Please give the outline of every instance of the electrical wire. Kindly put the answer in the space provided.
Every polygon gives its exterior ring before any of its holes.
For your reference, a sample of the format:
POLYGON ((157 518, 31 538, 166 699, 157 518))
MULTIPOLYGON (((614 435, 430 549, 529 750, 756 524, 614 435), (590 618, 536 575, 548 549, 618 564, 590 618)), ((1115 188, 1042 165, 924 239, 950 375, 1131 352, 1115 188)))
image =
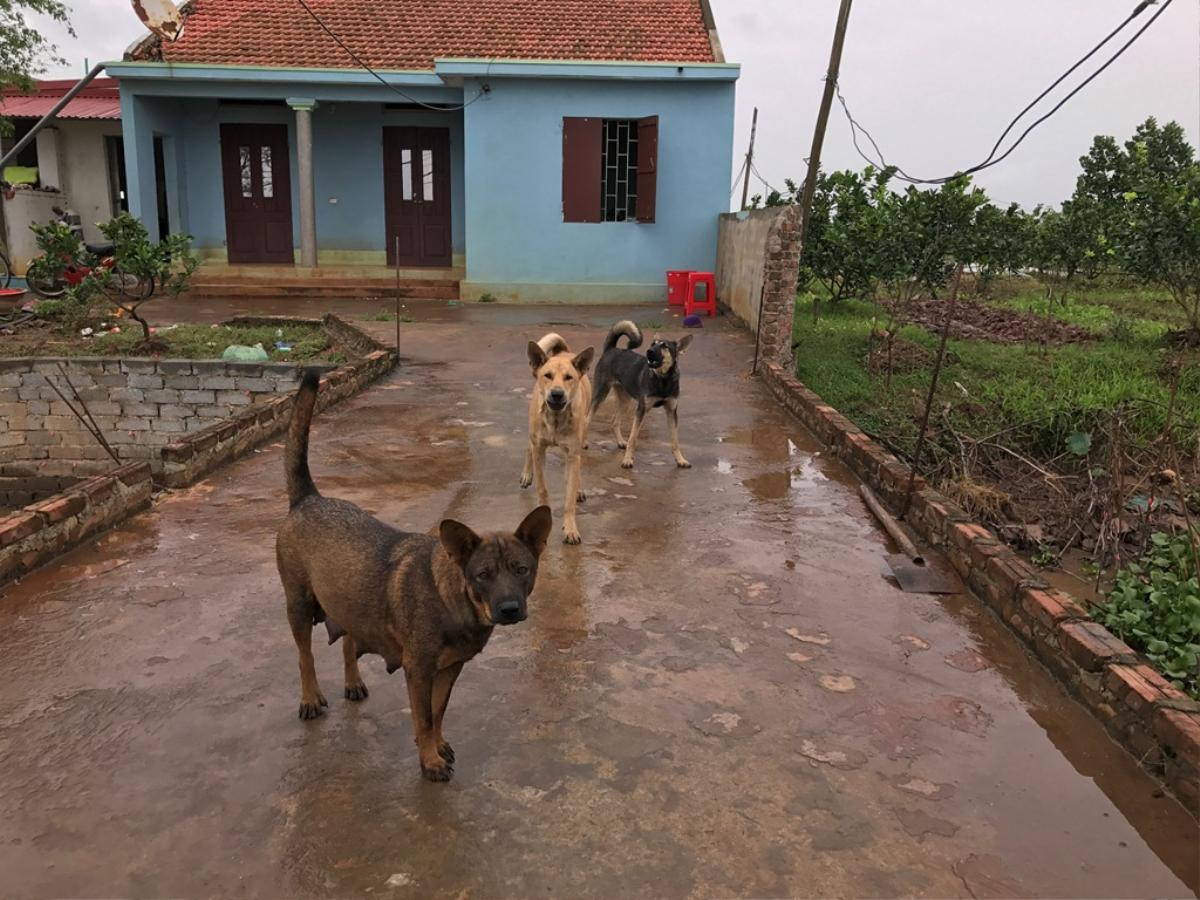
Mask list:
POLYGON ((746 169, 746 161, 744 158, 742 164, 734 178, 729 194, 731 200, 741 181, 746 169))
POLYGON ((781 196, 785 196, 785 192, 779 190, 773 186, 766 180, 752 163, 750 166, 751 171, 760 182, 770 191, 781 196))
MULTIPOLYGON (((305 0, 297 0, 298 4, 304 9, 313 20, 359 67, 364 69, 383 85, 410 103, 436 112, 456 112, 464 109, 484 96, 490 90, 484 85, 476 95, 466 102, 456 106, 448 106, 426 103, 404 92, 386 80, 343 42, 341 38, 327 26, 305 0)), ((488 70, 490 73, 490 61, 488 70)))
POLYGON ((1032 123, 1003 154, 996 158, 996 153, 1005 139, 1027 113, 1146 9, 1157 0, 1142 0, 1132 14, 1088 53, 1070 68, 1014 118, 1005 130, 989 155, 983 162, 950 176, 931 179, 913 177, 899 167, 888 164, 878 144, 868 130, 855 120, 840 90, 840 85, 835 83, 835 92, 849 122, 855 150, 864 160, 880 169, 894 169, 899 180, 914 184, 944 184, 955 179, 987 169, 1007 159, 1035 129, 1050 118, 1115 62, 1139 39, 1170 6, 1175 0, 1167 0, 1145 24, 1101 66, 1069 93, 1045 114, 1032 123), (873 159, 864 152, 858 142, 859 131, 869 140, 879 160, 873 159))

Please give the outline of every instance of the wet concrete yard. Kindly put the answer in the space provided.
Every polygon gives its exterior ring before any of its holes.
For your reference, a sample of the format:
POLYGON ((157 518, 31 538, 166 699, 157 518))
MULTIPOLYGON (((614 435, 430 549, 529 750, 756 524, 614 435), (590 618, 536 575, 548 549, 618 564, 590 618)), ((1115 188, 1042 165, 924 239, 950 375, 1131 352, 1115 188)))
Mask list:
MULTIPOLYGON (((685 358, 680 434, 692 471, 673 467, 661 412, 652 414, 632 472, 622 471, 607 425, 594 427, 585 469, 580 548, 558 543, 563 467, 547 466, 557 526, 525 624, 500 631, 459 680, 445 724, 458 756, 454 781, 442 786, 420 780, 402 676, 365 657, 366 703, 341 700, 341 651, 317 643, 317 667, 331 706, 320 720, 299 722, 296 657, 274 564, 273 533, 286 509, 280 445, 268 446, 14 586, 0 595, 0 888, 4 896, 291 896, 364 894, 388 896, 1182 896, 1197 890, 1197 823, 1167 797, 975 599, 904 594, 886 577, 885 546, 846 473, 746 375, 754 346, 744 335, 719 324, 703 329, 685 358)), ((524 344, 552 327, 578 347, 601 342, 616 310, 426 305, 404 329, 401 369, 316 420, 311 457, 317 485, 405 528, 425 530, 448 514, 481 529, 512 528, 535 503, 519 486, 529 380, 524 344)), ((215 303, 189 311, 196 318, 228 316, 230 308, 215 303)), ((665 319, 661 310, 635 310, 637 320, 665 319)), ((393 324, 367 323, 383 339, 393 324)))

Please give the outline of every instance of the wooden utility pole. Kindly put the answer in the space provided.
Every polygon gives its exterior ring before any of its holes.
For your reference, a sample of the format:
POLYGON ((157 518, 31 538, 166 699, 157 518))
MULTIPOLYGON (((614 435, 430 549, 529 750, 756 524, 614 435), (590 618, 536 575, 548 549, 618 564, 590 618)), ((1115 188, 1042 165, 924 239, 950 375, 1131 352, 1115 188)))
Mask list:
POLYGON ((747 207, 749 183, 753 158, 758 114, 758 110, 755 106, 753 113, 752 128, 748 152, 746 157, 743 190, 743 194, 740 208, 744 210, 747 207))
MULTIPOLYGON (((804 254, 824 139, 830 113, 838 81, 842 54, 851 8, 852 0, 841 0, 840 6, 821 103, 816 123, 801 200, 801 223, 800 228, 801 256, 804 254)), ((814 299, 813 315, 816 320, 817 305, 814 299)))

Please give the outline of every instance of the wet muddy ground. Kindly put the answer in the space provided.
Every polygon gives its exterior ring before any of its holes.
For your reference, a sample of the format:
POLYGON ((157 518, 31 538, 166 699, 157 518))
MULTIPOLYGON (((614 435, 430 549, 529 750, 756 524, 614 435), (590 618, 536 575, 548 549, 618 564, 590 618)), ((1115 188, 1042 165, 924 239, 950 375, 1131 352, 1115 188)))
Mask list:
MULTIPOLYGON (((692 471, 673 467, 660 412, 652 416, 632 472, 622 470, 607 428, 596 428, 585 464, 580 548, 551 543, 527 623, 498 631, 484 653, 465 668, 447 713, 446 732, 459 755, 454 782, 441 786, 420 780, 402 676, 364 658, 370 698, 360 705, 341 700, 341 648, 318 647, 316 664, 332 706, 319 721, 299 722, 296 660, 273 560, 273 532, 285 511, 280 445, 270 445, 3 592, 0 615, 0 895, 687 896, 1180 896, 1197 889, 1197 827, 974 599, 903 594, 886 576, 886 544, 856 495, 854 481, 746 375, 754 347, 742 333, 709 323, 685 357, 681 433, 692 471)), ((425 530, 449 514, 480 528, 513 527, 535 502, 518 484, 526 431, 526 342, 554 326, 574 345, 600 342, 616 311, 600 309, 413 306, 418 322, 403 325, 402 367, 389 378, 318 417, 311 459, 318 486, 405 528, 425 530)), ((234 310, 213 302, 188 309, 188 317, 216 321, 234 310)), ((556 519, 562 508, 562 465, 548 465, 556 519)), ((634 311, 640 321, 668 319, 654 309, 634 311)), ((366 324, 385 339, 393 323, 366 324)))

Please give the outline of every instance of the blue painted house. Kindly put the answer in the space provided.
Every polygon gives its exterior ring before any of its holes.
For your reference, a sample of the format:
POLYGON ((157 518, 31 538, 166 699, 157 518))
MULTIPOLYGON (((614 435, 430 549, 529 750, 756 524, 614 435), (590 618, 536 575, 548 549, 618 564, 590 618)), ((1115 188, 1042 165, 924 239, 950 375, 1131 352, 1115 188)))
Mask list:
POLYGON ((312 267, 382 271, 382 266, 458 274, 463 296, 543 300, 661 300, 666 268, 714 268, 719 214, 728 209, 737 67, 724 60, 707 0, 192 0, 181 36, 171 43, 150 36, 107 70, 120 81, 129 206, 152 229, 191 233, 209 272, 261 264, 311 274, 312 267))

